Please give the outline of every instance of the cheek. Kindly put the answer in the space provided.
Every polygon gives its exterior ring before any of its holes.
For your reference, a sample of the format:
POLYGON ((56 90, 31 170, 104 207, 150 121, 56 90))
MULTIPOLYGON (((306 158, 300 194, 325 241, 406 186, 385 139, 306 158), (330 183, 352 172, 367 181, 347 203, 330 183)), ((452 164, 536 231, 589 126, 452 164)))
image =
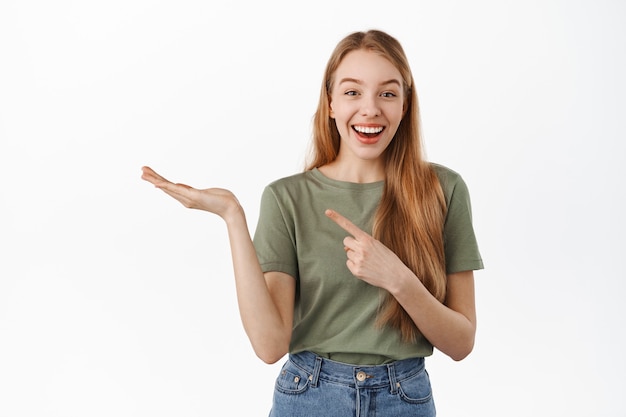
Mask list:
POLYGON ((397 126, 401 123, 406 113, 404 108, 399 108, 401 109, 396 109, 394 113, 392 113, 391 117, 393 121, 393 123, 397 126))

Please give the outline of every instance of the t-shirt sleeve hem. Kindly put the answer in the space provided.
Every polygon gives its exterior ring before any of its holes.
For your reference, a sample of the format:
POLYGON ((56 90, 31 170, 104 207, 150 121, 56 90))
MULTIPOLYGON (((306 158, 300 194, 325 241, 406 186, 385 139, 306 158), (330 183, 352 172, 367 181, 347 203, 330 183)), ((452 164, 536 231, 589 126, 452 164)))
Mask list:
POLYGON ((269 272, 280 272, 285 273, 295 278, 297 277, 297 268, 292 266, 279 263, 275 262, 265 263, 261 264, 261 268, 264 273, 269 272))
POLYGON ((484 269, 484 265, 482 259, 476 259, 474 260, 466 260, 450 265, 448 265, 446 269, 446 273, 449 274, 465 271, 476 270, 480 270, 484 269))

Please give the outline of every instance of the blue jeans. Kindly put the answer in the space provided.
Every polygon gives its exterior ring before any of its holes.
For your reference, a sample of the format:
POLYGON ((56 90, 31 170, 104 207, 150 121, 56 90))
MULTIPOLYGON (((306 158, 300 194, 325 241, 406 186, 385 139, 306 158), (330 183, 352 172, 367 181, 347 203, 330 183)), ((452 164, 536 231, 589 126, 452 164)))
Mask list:
POLYGON ((273 403, 270 417, 396 417, 404 416, 434 417, 436 413, 429 377, 424 365, 424 358, 413 358, 376 366, 359 366, 341 363, 320 357, 310 351, 290 355, 276 380, 273 403))

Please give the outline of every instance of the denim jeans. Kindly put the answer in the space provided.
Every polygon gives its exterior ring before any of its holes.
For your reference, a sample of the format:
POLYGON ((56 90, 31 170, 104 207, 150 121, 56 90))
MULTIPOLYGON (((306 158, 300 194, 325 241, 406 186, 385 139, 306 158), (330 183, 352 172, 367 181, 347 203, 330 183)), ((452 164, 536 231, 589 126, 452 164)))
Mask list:
POLYGON ((290 355, 276 380, 273 403, 270 417, 398 417, 403 416, 434 417, 436 413, 429 377, 424 365, 424 358, 413 358, 376 366, 360 366, 341 363, 326 359, 308 351, 290 355))

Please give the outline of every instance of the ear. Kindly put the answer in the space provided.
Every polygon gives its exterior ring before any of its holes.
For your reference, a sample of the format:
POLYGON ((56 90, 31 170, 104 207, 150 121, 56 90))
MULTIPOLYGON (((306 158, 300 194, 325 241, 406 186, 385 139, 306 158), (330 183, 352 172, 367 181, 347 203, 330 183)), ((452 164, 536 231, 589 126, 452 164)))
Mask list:
POLYGON ((331 101, 329 104, 329 114, 330 118, 334 119, 335 117, 333 108, 332 103, 331 101))

